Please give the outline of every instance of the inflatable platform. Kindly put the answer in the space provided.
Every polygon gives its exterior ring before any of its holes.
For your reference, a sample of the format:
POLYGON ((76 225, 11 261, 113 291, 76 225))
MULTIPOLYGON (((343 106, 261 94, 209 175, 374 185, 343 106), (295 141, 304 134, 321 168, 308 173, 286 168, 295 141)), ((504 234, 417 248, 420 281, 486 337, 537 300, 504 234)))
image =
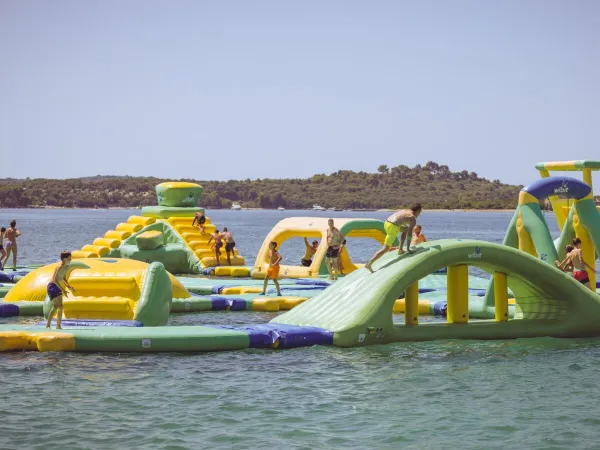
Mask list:
MULTIPOLYGON (((65 329, 48 331, 37 325, 0 325, 0 350, 83 351, 210 351, 249 348, 286 348, 317 344, 347 347, 396 342, 442 339, 505 339, 546 336, 557 337, 579 337, 600 336, 600 296, 557 268, 553 262, 561 256, 563 244, 576 235, 582 240, 584 255, 592 255, 590 261, 594 261, 600 245, 600 214, 594 202, 592 188, 589 184, 573 178, 549 176, 524 188, 519 195, 519 203, 502 244, 473 240, 448 239, 423 243, 411 254, 388 253, 375 263, 373 273, 356 264, 350 274, 330 285, 324 285, 311 273, 309 278, 282 281, 282 289, 289 287, 289 293, 310 292, 289 311, 278 316, 267 324, 238 326, 162 327, 134 314, 128 323, 65 322, 65 329), (554 242, 539 205, 547 197, 558 197, 560 208, 564 196, 573 201, 562 225, 560 238, 554 242), (445 322, 420 322, 419 317, 434 303, 440 307, 445 296, 445 322), (476 267, 491 274, 491 279, 474 285, 468 267, 476 267), (404 309, 403 323, 393 314, 404 309), (429 287, 427 282, 436 279, 437 287, 429 287)), ((177 301, 179 309, 202 293, 209 297, 226 296, 220 305, 234 310, 238 296, 255 295, 250 292, 260 280, 240 280, 245 286, 231 280, 216 280, 220 285, 210 285, 204 280, 179 283, 190 297, 177 301)), ((286 235, 275 230, 266 240, 284 239, 286 235)), ((157 273, 161 273, 162 264, 154 263, 149 266, 157 273)), ((281 299, 274 299, 273 305, 281 308, 281 299)), ((307 233, 300 225, 293 225, 302 233, 307 233)), ((273 300, 265 297, 265 305, 273 300)), ((312 269, 321 270, 318 264, 312 269)))
MULTIPOLYGON (((141 216, 132 216, 124 223, 118 224, 114 230, 107 231, 103 237, 96 238, 92 244, 86 245, 72 253, 74 259, 85 258, 124 258, 147 262, 161 262, 169 272, 179 274, 202 274, 204 269, 216 266, 215 250, 208 243, 211 234, 216 228, 207 217, 203 234, 197 226, 192 226, 193 218, 198 211, 204 213, 204 209, 197 206, 202 197, 202 186, 193 183, 181 182, 166 182, 156 186, 158 206, 144 207, 141 216)), ((234 254, 231 258, 231 266, 217 268, 219 276, 250 276, 250 270, 244 267, 245 261, 234 248, 234 254)), ((221 248, 220 256, 226 261, 225 250, 221 248)))

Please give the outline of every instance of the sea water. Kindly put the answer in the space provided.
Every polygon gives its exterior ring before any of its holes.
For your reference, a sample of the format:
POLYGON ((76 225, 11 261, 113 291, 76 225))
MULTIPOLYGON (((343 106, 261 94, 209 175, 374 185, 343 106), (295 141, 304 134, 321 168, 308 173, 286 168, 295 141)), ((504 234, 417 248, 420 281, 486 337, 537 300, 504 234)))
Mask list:
MULTIPOLYGON (((358 348, 314 347, 279 351, 253 350, 199 354, 94 354, 22 352, 0 354, 0 448, 91 448, 359 448, 452 448, 475 449, 500 448, 600 448, 600 419, 597 415, 600 392, 596 379, 600 364, 600 339, 560 339, 544 338, 501 341, 445 341, 395 344, 358 348)), ((0 210, 1 225, 15 218, 23 235, 19 240, 19 262, 26 264, 54 262, 61 250, 79 248, 139 211, 131 210, 0 210)), ((227 226, 233 233, 239 249, 250 264, 270 229, 279 220, 287 216, 388 217, 382 212, 243 211, 207 211, 209 217, 218 227, 227 226)), ((419 220, 428 238, 475 238, 501 243, 512 213, 425 212, 419 220)), ((171 315, 170 325, 264 323, 276 315, 264 312, 216 313, 171 315)), ((366 261, 377 247, 367 241, 349 240, 349 249, 354 259, 366 261)), ((282 245, 283 262, 293 265, 302 255, 304 246, 300 239, 282 245)), ((550 228, 557 237, 556 221, 549 215, 550 228)))

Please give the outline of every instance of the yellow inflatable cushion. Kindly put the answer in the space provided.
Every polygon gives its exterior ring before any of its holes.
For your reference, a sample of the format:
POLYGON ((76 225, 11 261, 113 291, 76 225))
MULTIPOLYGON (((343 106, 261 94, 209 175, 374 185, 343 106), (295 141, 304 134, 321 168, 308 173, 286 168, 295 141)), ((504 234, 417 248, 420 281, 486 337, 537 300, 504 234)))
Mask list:
POLYGON ((95 258, 98 258, 99 256, 97 253, 93 252, 77 250, 71 252, 72 258, 73 259, 95 258))
POLYGON ((110 251, 109 247, 104 246, 90 245, 84 245, 81 250, 85 252, 90 252, 95 253, 100 257, 104 256, 110 252, 110 251))
POLYGON ((279 301, 277 298, 263 297, 259 297, 252 300, 252 310, 261 311, 279 311, 279 301))
MULTIPOLYGON (((216 257, 203 257, 200 261, 202 266, 205 268, 212 267, 217 267, 216 257)), ((238 255, 234 255, 236 256, 231 257, 231 265, 236 266, 244 266, 245 262, 244 258, 238 255)), ((220 257, 220 264, 227 263, 226 257, 220 257)))
POLYGON ((39 332, 23 331, 5 331, 0 333, 0 352, 17 350, 58 351, 73 351, 75 348, 75 340, 73 334, 56 331, 43 331, 39 332))
POLYGON ((93 245, 110 247, 108 248, 112 249, 115 249, 119 247, 121 243, 121 241, 117 239, 101 238, 97 238, 93 241, 93 245))
POLYGON ((250 270, 246 267, 224 266, 226 267, 215 267, 215 276, 228 277, 226 276, 233 277, 248 277, 250 274, 250 270))
POLYGON ((125 223, 121 223, 116 226, 116 230, 119 231, 128 231, 132 233, 138 232, 138 231, 142 230, 143 226, 144 225, 138 224, 125 223))
POLYGON ((126 239, 132 235, 132 231, 122 231, 110 230, 105 233, 105 238, 114 239, 121 241, 125 239, 126 239))
POLYGON ((278 297, 279 301, 279 310, 289 310, 293 308, 306 301, 308 299, 306 298, 294 296, 281 296, 283 297, 278 297))
POLYGON ((143 226, 147 226, 156 222, 156 219, 152 217, 134 216, 130 216, 127 221, 127 223, 134 224, 139 224, 143 226))

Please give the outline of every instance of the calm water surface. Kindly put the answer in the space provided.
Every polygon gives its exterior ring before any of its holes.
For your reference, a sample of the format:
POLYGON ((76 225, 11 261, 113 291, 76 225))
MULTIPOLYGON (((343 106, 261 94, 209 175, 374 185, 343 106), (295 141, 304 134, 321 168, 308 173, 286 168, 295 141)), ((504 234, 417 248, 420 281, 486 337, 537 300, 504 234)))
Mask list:
MULTIPOLYGON (((465 448, 472 449, 499 448, 600 448, 600 419, 597 415, 600 390, 596 381, 600 365, 600 339, 568 340, 546 338, 508 341, 446 341, 378 346, 355 349, 318 347, 280 351, 253 350, 203 354, 116 354, 22 353, 0 354, 0 394, 0 448, 259 448, 465 448)), ((0 210, 0 224, 15 218, 23 234, 20 245, 22 263, 50 263, 61 250, 79 248, 139 211, 113 210, 0 210)), ((429 213, 419 219, 428 238, 463 237, 501 242, 512 213, 429 213)), ((285 216, 316 214, 304 211, 207 211, 210 218, 219 226, 227 226, 233 231, 241 253, 251 262, 271 226, 285 216)), ((262 323, 272 319, 273 314, 256 312, 172 315, 170 325, 262 323)), ((352 242, 352 255, 358 260, 366 260, 375 248, 366 242, 352 242)), ((303 246, 299 240, 281 248, 287 263, 295 262, 303 246)), ((387 217, 386 213, 335 212, 335 217, 387 217)), ((555 220, 549 218, 552 230, 556 232, 555 220)))

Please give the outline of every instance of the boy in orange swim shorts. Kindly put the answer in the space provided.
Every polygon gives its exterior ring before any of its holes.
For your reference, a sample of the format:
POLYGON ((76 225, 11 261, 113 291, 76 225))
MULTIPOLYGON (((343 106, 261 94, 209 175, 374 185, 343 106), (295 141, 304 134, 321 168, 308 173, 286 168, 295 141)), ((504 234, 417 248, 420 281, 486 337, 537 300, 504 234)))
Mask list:
POLYGON ((277 246, 276 242, 272 241, 269 245, 270 249, 269 258, 269 265, 264 282, 264 285, 262 295, 266 295, 267 288, 269 279, 273 279, 277 292, 277 296, 281 296, 280 287, 278 282, 278 278, 280 267, 280 262, 282 258, 278 251, 276 250, 277 246))

